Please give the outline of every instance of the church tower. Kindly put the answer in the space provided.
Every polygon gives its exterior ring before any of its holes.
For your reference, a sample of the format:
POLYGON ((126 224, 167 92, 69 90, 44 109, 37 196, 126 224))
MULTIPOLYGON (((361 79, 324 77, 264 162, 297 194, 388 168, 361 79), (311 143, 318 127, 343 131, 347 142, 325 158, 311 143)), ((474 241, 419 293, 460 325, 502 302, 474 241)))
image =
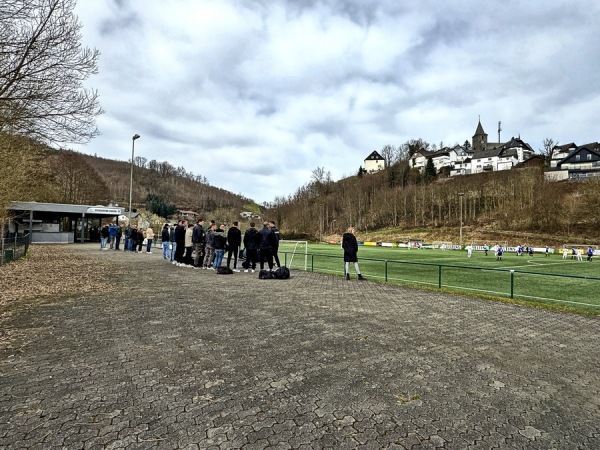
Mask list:
POLYGON ((472 147, 475 152, 483 151, 487 149, 488 135, 484 131, 479 118, 478 126, 475 133, 472 138, 472 147))

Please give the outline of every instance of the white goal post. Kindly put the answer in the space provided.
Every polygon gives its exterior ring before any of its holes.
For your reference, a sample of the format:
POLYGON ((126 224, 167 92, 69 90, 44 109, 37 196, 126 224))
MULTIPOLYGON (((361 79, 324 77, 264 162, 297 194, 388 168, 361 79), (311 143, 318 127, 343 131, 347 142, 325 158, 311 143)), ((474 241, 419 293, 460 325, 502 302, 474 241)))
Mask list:
POLYGON ((286 258, 287 259, 286 264, 289 269, 293 268, 294 261, 294 257, 297 256, 300 258, 300 262, 296 257, 296 264, 295 268, 302 268, 302 258, 303 256, 304 264, 303 268, 306 272, 308 265, 308 241, 304 241, 290 240, 283 239, 279 241, 279 253, 287 253, 286 258))
POLYGON ((448 241, 435 241, 431 244, 434 249, 447 250, 454 249, 455 245, 452 242, 448 241))

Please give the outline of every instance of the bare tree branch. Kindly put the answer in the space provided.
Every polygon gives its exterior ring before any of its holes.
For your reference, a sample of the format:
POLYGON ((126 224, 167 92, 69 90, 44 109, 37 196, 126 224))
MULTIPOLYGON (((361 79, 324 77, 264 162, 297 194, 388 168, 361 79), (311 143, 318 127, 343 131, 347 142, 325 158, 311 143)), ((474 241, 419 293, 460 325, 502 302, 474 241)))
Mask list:
POLYGON ((95 118, 104 112, 99 104, 97 92, 83 88, 83 82, 97 72, 98 50, 81 47, 81 25, 74 14, 75 0, 0 0, 0 131, 24 135, 46 142, 63 143, 84 143, 98 135, 95 118))

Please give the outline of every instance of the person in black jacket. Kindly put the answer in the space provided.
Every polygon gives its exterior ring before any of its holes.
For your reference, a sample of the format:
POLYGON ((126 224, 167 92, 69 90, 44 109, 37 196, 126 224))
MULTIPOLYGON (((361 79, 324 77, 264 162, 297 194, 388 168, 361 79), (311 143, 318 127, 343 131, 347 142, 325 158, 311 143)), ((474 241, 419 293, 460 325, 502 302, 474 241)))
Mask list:
POLYGON ((170 239, 169 224, 165 223, 161 231, 162 252, 163 258, 164 260, 170 259, 170 239))
POLYGON ((244 235, 243 241, 246 252, 246 262, 249 268, 244 271, 254 273, 256 266, 258 249, 260 242, 261 237, 258 231, 255 227, 255 222, 250 222, 250 228, 247 229, 244 235))
POLYGON ((175 241, 176 245, 175 256, 175 260, 178 265, 184 264, 185 240, 185 235, 187 227, 187 222, 183 220, 180 220, 175 228, 175 241))
POLYGON ((194 267, 198 269, 202 267, 201 263, 204 257, 205 235, 205 231, 203 227, 205 220, 203 219, 199 219, 193 230, 192 240, 194 248, 195 253, 194 262, 194 267))
POLYGON ((117 225, 116 233, 115 238, 115 251, 120 250, 120 243, 122 238, 123 232, 121 226, 117 225))
POLYGON ((281 234, 279 230, 277 228, 274 221, 269 221, 269 225, 272 231, 275 236, 275 244, 272 249, 272 252, 275 263, 277 267, 281 267, 280 261, 278 255, 279 242, 281 239, 281 234))
POLYGON ((176 264, 175 257, 177 244, 175 235, 176 225, 174 224, 170 226, 169 231, 169 240, 171 252, 170 253, 170 261, 172 264, 176 264))
POLYGON ((228 248, 227 263, 227 267, 230 268, 231 258, 233 254, 234 257, 233 272, 239 272, 239 269, 237 269, 238 253, 242 240, 241 231, 238 226, 238 222, 234 220, 232 227, 229 228, 227 234, 228 248))
POLYGON ((273 271, 273 249, 276 244, 276 238, 270 227, 268 222, 264 222, 263 228, 259 233, 261 238, 260 243, 259 249, 260 255, 260 269, 263 270, 264 268, 264 262, 266 261, 270 270, 273 271))
POLYGON ((354 266, 359 280, 363 280, 365 279, 362 275, 359 268, 357 256, 358 248, 358 244, 356 238, 354 234, 355 230, 353 227, 349 227, 346 233, 343 234, 342 241, 342 247, 344 251, 345 273, 346 280, 350 279, 349 271, 350 267, 350 263, 354 263, 354 266))

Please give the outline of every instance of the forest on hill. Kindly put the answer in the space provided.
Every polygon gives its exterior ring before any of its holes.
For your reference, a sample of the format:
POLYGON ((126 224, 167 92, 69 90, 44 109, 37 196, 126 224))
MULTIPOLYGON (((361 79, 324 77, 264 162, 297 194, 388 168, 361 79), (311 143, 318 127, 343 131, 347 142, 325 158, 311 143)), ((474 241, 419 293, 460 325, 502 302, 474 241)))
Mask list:
POLYGON ((286 235, 318 240, 338 239, 348 226, 354 226, 363 237, 376 241, 393 241, 408 236, 422 235, 429 240, 448 240, 458 243, 461 227, 466 239, 526 241, 532 244, 572 242, 600 243, 600 230, 596 214, 600 206, 600 180, 553 182, 545 180, 542 166, 463 176, 448 177, 440 174, 423 174, 409 166, 408 159, 396 162, 382 171, 370 174, 360 174, 336 182, 332 181, 328 172, 321 168, 314 170, 312 180, 287 198, 279 197, 270 207, 269 214, 275 218, 286 235))
MULTIPOLYGON (((527 168, 455 177, 420 172, 410 167, 407 160, 397 161, 382 171, 370 174, 362 173, 334 182, 324 168, 314 169, 312 179, 287 197, 278 197, 264 208, 241 196, 210 185, 205 178, 165 162, 136 158, 134 162, 133 208, 144 208, 164 217, 179 209, 204 213, 206 217, 229 223, 246 210, 260 212, 265 219, 275 220, 285 237, 320 241, 337 240, 349 225, 355 226, 365 240, 392 241, 419 235, 428 240, 446 240, 458 242, 462 206, 462 227, 465 239, 516 240, 533 245, 565 242, 600 243, 600 229, 595 212, 600 209, 600 180, 551 182, 544 179, 543 168, 527 168)), ((11 200, 128 206, 131 163, 127 161, 117 161, 66 150, 56 150, 31 139, 0 134, 0 202, 4 207, 11 200)))
MULTIPOLYGON (((57 150, 28 138, 0 134, 0 189, 0 203, 2 212, 9 201, 31 201, 75 204, 128 206, 129 200, 131 165, 130 161, 118 161, 79 153, 69 150, 57 150)), ((252 200, 211 185, 204 177, 188 172, 182 167, 175 167, 168 162, 148 161, 143 158, 135 158, 133 167, 134 177, 132 200, 133 209, 144 208, 162 217, 170 216, 178 209, 205 213, 224 222, 238 216, 241 210, 259 210, 252 200)))

